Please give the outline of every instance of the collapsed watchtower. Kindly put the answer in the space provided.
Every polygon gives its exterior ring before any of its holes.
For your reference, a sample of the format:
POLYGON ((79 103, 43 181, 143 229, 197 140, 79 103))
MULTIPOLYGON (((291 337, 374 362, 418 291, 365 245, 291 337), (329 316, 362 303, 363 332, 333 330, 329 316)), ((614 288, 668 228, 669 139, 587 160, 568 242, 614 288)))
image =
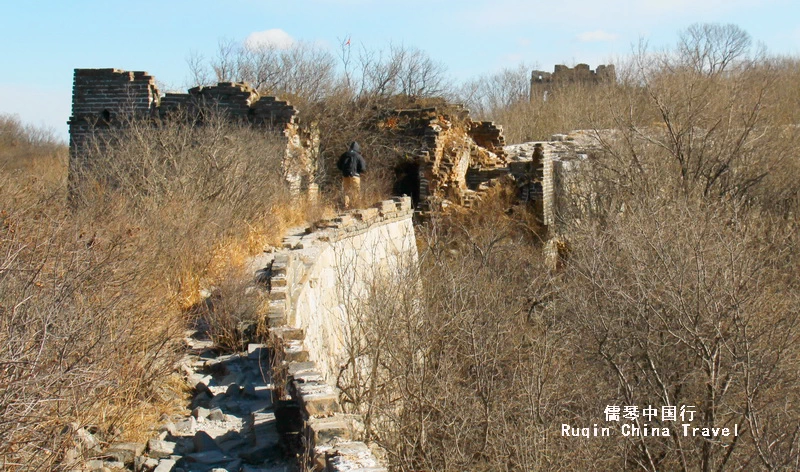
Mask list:
POLYGON ((579 64, 572 68, 562 65, 556 65, 552 73, 536 70, 532 71, 530 85, 530 101, 547 100, 547 97, 561 87, 572 84, 580 84, 588 86, 595 86, 601 84, 607 84, 616 82, 616 73, 614 65, 598 65, 596 70, 592 70, 588 64, 579 64))

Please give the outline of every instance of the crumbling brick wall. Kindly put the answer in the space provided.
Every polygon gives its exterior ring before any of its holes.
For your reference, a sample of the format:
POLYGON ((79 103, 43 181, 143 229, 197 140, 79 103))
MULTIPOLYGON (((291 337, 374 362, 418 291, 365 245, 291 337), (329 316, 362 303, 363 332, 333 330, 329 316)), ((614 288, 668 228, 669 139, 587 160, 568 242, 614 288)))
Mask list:
POLYGON ((562 65, 555 65, 553 73, 535 70, 531 72, 530 91, 530 100, 533 101, 546 99, 547 95, 551 93, 560 86, 579 83, 591 86, 606 83, 614 83, 616 79, 615 65, 598 65, 596 70, 591 70, 589 65, 585 64, 579 64, 572 68, 562 65))
POLYGON ((161 96, 153 77, 145 72, 133 72, 115 69, 75 69, 72 114, 68 123, 70 128, 70 182, 75 179, 79 169, 86 165, 87 146, 96 141, 93 137, 120 127, 127 118, 135 117, 155 119, 166 117, 180 109, 184 110, 191 119, 196 119, 198 112, 205 107, 213 107, 223 112, 233 121, 248 123, 271 132, 277 131, 286 144, 282 164, 283 176, 294 194, 305 191, 315 195, 317 188, 315 177, 317 170, 319 139, 318 133, 313 127, 302 125, 298 119, 298 110, 289 103, 273 97, 262 97, 253 89, 246 84, 225 82, 213 86, 192 88, 186 93, 167 93, 161 96))
POLYGON ((412 152, 418 165, 419 179, 419 205, 424 208, 434 205, 446 206, 452 204, 468 206, 475 193, 473 186, 469 185, 468 175, 475 177, 474 169, 494 169, 505 166, 504 138, 501 127, 487 121, 473 121, 469 116, 469 111, 460 105, 443 103, 435 106, 391 110, 379 119, 382 128, 392 132, 402 141, 405 137, 414 148, 412 152))
POLYGON ((89 146, 94 135, 101 135, 108 130, 116 127, 121 114, 154 117, 160 96, 154 78, 145 72, 133 72, 114 69, 76 69, 74 75, 72 104, 72 115, 69 121, 70 143, 69 179, 72 183, 80 168, 86 165, 84 161, 89 146))

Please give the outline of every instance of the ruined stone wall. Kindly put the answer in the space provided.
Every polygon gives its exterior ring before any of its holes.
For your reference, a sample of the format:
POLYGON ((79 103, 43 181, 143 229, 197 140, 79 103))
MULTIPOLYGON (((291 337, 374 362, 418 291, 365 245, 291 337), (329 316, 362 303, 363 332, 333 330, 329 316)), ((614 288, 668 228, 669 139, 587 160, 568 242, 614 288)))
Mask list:
POLYGON ((161 96, 153 77, 145 72, 132 72, 115 69, 76 69, 74 77, 72 115, 68 123, 70 128, 70 178, 74 179, 77 170, 85 165, 86 148, 92 141, 93 135, 100 137, 107 131, 120 128, 128 117, 164 118, 182 109, 190 120, 201 121, 200 110, 215 109, 225 114, 233 121, 250 124, 278 134, 286 144, 283 165, 284 178, 295 193, 302 191, 316 192, 315 178, 317 167, 319 140, 318 132, 312 127, 301 125, 297 118, 299 111, 289 103, 273 97, 262 97, 247 84, 224 82, 213 86, 192 88, 186 93, 168 93, 161 96))
POLYGON ((591 70, 589 65, 585 64, 579 64, 572 68, 562 65, 555 65, 553 73, 535 70, 531 72, 530 91, 530 100, 533 101, 546 99, 547 95, 560 86, 579 83, 591 86, 604 83, 614 83, 616 79, 615 65, 599 65, 595 70, 591 70))
POLYGON ((84 158, 92 136, 96 134, 102 134, 118 125, 120 114, 149 117, 153 116, 158 106, 159 94, 154 78, 145 72, 132 72, 114 69, 76 69, 74 74, 72 104, 72 116, 68 122, 70 135, 70 149, 69 176, 71 185, 79 169, 85 165, 84 158))
POLYGON ((416 245, 412 220, 413 212, 410 197, 399 197, 395 199, 381 202, 375 207, 351 211, 331 220, 324 220, 305 230, 300 230, 284 239, 284 248, 275 255, 272 267, 270 305, 265 312, 269 325, 275 327, 286 326, 304 331, 303 349, 308 352, 308 359, 315 362, 324 378, 334 385, 341 363, 345 358, 346 335, 353 312, 365 295, 365 291, 376 277, 382 274, 390 274, 402 264, 416 260, 416 245))
POLYGON ((470 184, 469 174, 473 180, 485 174, 473 174, 472 169, 495 169, 505 165, 504 139, 501 127, 491 122, 470 120, 468 111, 462 105, 444 104, 439 106, 394 110, 382 119, 382 123, 391 123, 391 132, 398 136, 405 136, 418 143, 414 152, 419 171, 419 191, 420 207, 424 209, 434 206, 462 205, 468 206, 475 197, 474 185, 470 184))
POLYGON ((351 348, 360 341, 356 334, 370 286, 381 277, 393 275, 407 265, 417 263, 417 249, 411 217, 413 213, 410 197, 405 197, 381 202, 372 208, 351 211, 331 220, 324 220, 305 230, 297 230, 283 240, 284 248, 275 254, 271 268, 269 303, 262 310, 270 330, 271 345, 276 353, 278 378, 285 377, 289 394, 300 405, 313 459, 322 470, 352 470, 359 467, 376 467, 362 470, 385 470, 366 445, 356 442, 359 420, 357 416, 344 414, 340 403, 337 382, 340 370, 350 362, 351 348))
POLYGON ((578 180, 581 163, 600 150, 599 142, 596 137, 597 130, 586 131, 580 130, 565 134, 553 135, 549 141, 525 143, 506 147, 510 162, 508 167, 522 169, 513 174, 519 180, 517 173, 524 173, 529 169, 533 170, 533 182, 539 184, 541 205, 540 219, 547 226, 549 238, 556 237, 562 234, 564 219, 574 212, 575 196, 579 193, 576 187, 582 185, 578 180))

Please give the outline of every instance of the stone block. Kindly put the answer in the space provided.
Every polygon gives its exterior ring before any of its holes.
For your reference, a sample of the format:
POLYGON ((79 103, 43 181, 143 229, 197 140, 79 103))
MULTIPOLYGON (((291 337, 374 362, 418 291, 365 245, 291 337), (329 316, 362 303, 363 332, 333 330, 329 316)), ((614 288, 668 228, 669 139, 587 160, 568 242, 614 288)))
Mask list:
POLYGON ((196 431, 197 425, 196 419, 192 415, 186 419, 179 421, 174 425, 175 433, 179 435, 188 435, 192 434, 196 431))
POLYGON ((263 356, 267 356, 267 345, 265 344, 250 343, 247 347, 248 351, 248 359, 254 360, 258 360, 263 356))
POLYGON ((354 219, 353 216, 346 214, 337 217, 332 220, 333 222, 337 224, 337 226, 341 228, 342 227, 350 225, 354 223, 354 219))
POLYGON ((167 458, 175 453, 176 443, 168 441, 159 440, 155 439, 151 439, 148 443, 148 454, 151 458, 160 459, 167 458))
POLYGON ((282 251, 284 252, 279 252, 275 254, 273 261, 273 271, 275 270, 277 265, 278 269, 287 267, 292 260, 290 252, 282 251))
POLYGON ((270 285, 273 287, 286 287, 287 285, 287 277, 284 275, 276 275, 274 273, 270 280, 270 285))
POLYGON ((209 420, 214 421, 225 421, 225 416, 221 409, 217 407, 210 410, 208 417, 209 420))
POLYGON ((348 471, 353 472, 357 471, 362 472, 386 472, 388 469, 375 458, 368 446, 362 442, 339 443, 326 454, 326 471, 331 472, 348 471))
POLYGON ((408 211, 412 210, 412 201, 411 197, 407 196, 403 196, 401 197, 396 197, 393 199, 397 204, 398 209, 402 211, 408 211))
POLYGON ((271 273, 273 277, 282 275, 285 276, 287 271, 288 266, 288 262, 273 262, 271 269, 271 273))
POLYGON ((287 372, 289 376, 293 377, 298 374, 310 371, 316 370, 316 365, 314 362, 304 361, 302 362, 289 362, 287 365, 287 372))
POLYGON ((145 445, 141 443, 128 442, 126 443, 117 443, 113 444, 105 451, 105 455, 113 459, 126 465, 130 465, 134 463, 135 457, 143 454, 145 449, 145 445))
POLYGON ((268 310, 267 317, 268 324, 270 328, 282 326, 287 323, 287 319, 284 308, 286 303, 282 300, 280 301, 272 301, 268 310))
POLYGON ((315 370, 308 370, 294 375, 293 379, 299 383, 320 382, 324 382, 324 376, 319 372, 315 370))
POLYGON ((270 336, 274 339, 278 339, 286 341, 292 340, 296 340, 301 341, 305 339, 305 331, 301 328, 295 328, 286 326, 288 327, 281 327, 275 328, 270 330, 270 336))
POLYGON ((287 287, 273 286, 271 292, 270 290, 269 299, 276 301, 286 300, 287 294, 287 287))
POLYGON ((199 406, 195 408, 194 408, 192 412, 192 416, 194 416, 198 420, 207 418, 210 412, 210 410, 206 408, 199 406))
MULTIPOLYGON (((89 469, 87 470, 93 471, 101 469, 105 466, 103 460, 96 459, 94 460, 90 460, 85 463, 85 467, 83 470, 89 469)), ((158 462, 158 460, 155 460, 156 465, 158 462)), ((67 463, 69 462, 65 462, 63 463, 67 463)), ((65 459, 67 459, 66 456, 65 459)))
POLYGON ((385 200, 378 203, 377 206, 381 214, 385 215, 389 213, 393 213, 397 210, 397 206, 393 200, 385 200))
POLYGON ((198 431, 191 440, 193 444, 195 452, 221 451, 221 450, 215 441, 207 432, 203 431, 198 431))
POLYGON ((142 466, 141 470, 152 471, 156 469, 160 463, 158 459, 150 457, 151 458, 146 458, 143 463, 142 466))
POLYGON ((294 387, 301 405, 309 417, 320 417, 331 416, 336 413, 340 413, 341 409, 337 395, 331 386, 320 382, 313 382, 303 383, 293 382, 294 387))
POLYGON ((283 315, 285 311, 286 305, 286 300, 270 300, 269 305, 267 312, 268 315, 278 314, 283 315))
POLYGON ((313 417, 307 421, 308 436, 313 440, 313 445, 331 445, 338 441, 352 439, 352 432, 348 421, 335 415, 330 417, 317 418, 313 417))
POLYGON ((286 361, 293 362, 303 362, 307 361, 309 357, 309 353, 305 349, 302 341, 289 341, 285 343, 284 352, 284 357, 286 361))
POLYGON ((354 216, 359 220, 363 222, 367 222, 367 223, 375 221, 378 216, 378 208, 367 208, 354 212, 354 216))

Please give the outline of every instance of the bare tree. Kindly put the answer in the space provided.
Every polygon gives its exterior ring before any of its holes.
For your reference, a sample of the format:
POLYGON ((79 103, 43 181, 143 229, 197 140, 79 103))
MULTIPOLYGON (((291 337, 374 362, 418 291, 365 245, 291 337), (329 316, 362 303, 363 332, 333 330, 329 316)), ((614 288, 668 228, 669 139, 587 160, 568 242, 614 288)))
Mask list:
POLYGON ((514 68, 505 68, 494 74, 481 76, 462 85, 460 92, 460 99, 474 112, 479 116, 491 118, 520 103, 528 102, 530 95, 530 73, 531 67, 525 64, 521 64, 514 68))
POLYGON ((399 94, 416 98, 442 96, 449 86, 445 73, 446 69, 442 64, 431 59, 424 51, 406 46, 390 45, 389 50, 372 50, 362 46, 358 58, 360 85, 357 94, 361 96, 374 96, 387 97, 399 94))
POLYGON ((684 63, 694 71, 712 75, 723 72, 735 61, 746 56, 751 45, 751 39, 749 34, 738 26, 733 24, 696 23, 690 26, 680 33, 680 37, 678 45, 678 53, 684 63))

